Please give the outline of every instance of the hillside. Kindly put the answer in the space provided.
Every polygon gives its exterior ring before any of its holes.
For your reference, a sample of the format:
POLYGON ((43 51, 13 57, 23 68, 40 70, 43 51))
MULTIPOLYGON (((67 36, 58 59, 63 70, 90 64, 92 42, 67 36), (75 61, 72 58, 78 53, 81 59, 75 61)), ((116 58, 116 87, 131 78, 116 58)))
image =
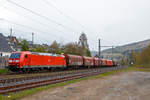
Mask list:
MULTIPOLYGON (((141 50, 149 45, 150 45, 150 39, 142 41, 141 41, 129 44, 121 46, 119 46, 113 49, 113 52, 116 53, 124 53, 126 51, 132 51, 132 50, 136 51, 141 50)), ((103 50, 102 53, 111 53, 112 51, 112 49, 105 49, 107 50, 103 50)))
MULTIPOLYGON (((128 44, 121 46, 120 46, 113 48, 113 57, 117 59, 121 59, 124 55, 130 55, 132 51, 138 52, 142 50, 148 46, 149 44, 150 46, 150 39, 142 41, 141 41, 129 44, 128 44)), ((111 58, 112 56, 112 49, 108 49, 104 50, 101 52, 103 57, 106 58, 111 58)), ((96 54, 95 50, 93 53, 92 51, 92 55, 95 55, 96 54)))

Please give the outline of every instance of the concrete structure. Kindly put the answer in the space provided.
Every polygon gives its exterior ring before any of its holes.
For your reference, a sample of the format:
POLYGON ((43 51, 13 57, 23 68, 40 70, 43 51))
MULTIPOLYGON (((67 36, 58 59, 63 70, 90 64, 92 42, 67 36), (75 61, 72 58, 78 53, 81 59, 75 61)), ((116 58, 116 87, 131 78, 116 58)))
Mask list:
POLYGON ((79 40, 78 45, 83 46, 87 48, 89 48, 89 46, 87 42, 87 38, 85 33, 82 33, 80 37, 79 36, 79 40))

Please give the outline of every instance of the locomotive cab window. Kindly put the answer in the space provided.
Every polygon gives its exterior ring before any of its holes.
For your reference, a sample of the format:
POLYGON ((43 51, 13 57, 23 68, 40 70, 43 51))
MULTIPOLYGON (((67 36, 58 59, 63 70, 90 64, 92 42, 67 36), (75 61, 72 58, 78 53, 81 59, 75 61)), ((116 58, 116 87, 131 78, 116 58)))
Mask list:
POLYGON ((25 58, 28 58, 28 55, 26 53, 25 58))
POLYGON ((20 58, 20 55, 22 54, 18 53, 12 53, 10 57, 11 58, 20 58))

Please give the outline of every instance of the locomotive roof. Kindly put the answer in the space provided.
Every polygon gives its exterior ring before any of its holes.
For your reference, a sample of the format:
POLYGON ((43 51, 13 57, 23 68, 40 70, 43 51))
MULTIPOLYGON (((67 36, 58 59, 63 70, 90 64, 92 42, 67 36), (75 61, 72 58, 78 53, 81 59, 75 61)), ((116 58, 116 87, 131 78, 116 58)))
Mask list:
POLYGON ((52 56, 63 56, 59 54, 46 53, 33 52, 31 52, 31 54, 35 55, 39 55, 52 56))
POLYGON ((64 55, 57 54, 47 53, 34 52, 26 51, 17 51, 15 52, 11 52, 14 53, 23 53, 27 54, 38 55, 51 56, 60 56, 60 57, 64 55))

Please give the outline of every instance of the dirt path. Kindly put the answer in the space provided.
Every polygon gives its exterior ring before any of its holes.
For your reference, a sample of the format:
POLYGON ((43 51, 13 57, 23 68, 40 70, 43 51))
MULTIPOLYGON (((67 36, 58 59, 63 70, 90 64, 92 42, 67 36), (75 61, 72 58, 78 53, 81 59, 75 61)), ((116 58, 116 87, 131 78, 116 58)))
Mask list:
POLYGON ((146 72, 125 72, 127 73, 123 73, 115 75, 109 76, 99 79, 88 80, 72 84, 62 87, 54 88, 56 89, 49 89, 49 90, 38 93, 32 96, 29 96, 21 100, 150 100, 150 73, 146 72))

